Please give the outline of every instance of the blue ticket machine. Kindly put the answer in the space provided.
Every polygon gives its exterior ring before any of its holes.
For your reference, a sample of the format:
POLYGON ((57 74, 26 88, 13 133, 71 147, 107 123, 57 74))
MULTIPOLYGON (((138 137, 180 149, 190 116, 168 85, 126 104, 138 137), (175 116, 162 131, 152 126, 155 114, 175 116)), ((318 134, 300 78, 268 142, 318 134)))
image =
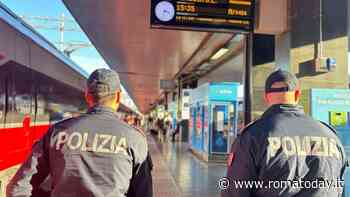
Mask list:
MULTIPOLYGON (((345 149, 346 155, 349 160, 350 156, 350 90, 346 89, 312 89, 308 90, 304 90, 302 94, 302 98, 301 102, 304 106, 306 112, 314 118, 324 122, 328 123, 334 127, 337 131, 338 136, 342 142, 345 149)), ((348 168, 345 173, 344 182, 345 180, 345 191, 343 196, 350 197, 350 171, 348 168)))
POLYGON ((238 106, 237 95, 239 83, 224 82, 222 83, 206 83, 191 91, 190 104, 190 120, 189 124, 190 138, 189 144, 192 151, 200 155, 204 160, 209 161, 213 155, 220 155, 224 157, 229 153, 232 143, 237 133, 238 106))

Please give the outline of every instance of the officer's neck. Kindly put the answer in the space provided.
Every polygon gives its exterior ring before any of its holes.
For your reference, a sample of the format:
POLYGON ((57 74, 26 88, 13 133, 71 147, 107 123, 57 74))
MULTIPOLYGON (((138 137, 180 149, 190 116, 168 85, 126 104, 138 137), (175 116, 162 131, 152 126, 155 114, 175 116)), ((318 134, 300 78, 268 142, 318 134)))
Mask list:
POLYGON ((293 106, 298 105, 298 102, 272 102, 268 103, 268 105, 269 107, 279 105, 292 105, 293 106))
POLYGON ((90 107, 91 108, 104 108, 109 109, 116 112, 119 106, 119 104, 114 104, 100 103, 96 103, 96 104, 90 107))

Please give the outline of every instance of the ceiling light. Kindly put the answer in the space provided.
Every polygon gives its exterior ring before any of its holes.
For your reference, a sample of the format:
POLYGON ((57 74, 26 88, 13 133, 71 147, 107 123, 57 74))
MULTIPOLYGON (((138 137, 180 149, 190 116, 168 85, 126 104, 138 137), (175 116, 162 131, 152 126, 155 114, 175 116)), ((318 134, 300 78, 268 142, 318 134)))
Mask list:
POLYGON ((210 59, 211 60, 216 60, 220 58, 230 50, 227 48, 222 48, 216 52, 210 59))

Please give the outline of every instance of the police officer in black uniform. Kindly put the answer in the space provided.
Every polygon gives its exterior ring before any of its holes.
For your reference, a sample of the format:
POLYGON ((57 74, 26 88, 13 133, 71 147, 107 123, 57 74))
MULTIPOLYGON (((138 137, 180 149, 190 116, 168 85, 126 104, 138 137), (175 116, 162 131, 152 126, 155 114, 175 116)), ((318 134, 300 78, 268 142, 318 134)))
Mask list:
POLYGON ((344 150, 342 145, 336 134, 335 130, 325 123, 317 121, 305 115, 303 109, 297 105, 300 97, 300 91, 297 78, 292 74, 286 71, 279 70, 272 73, 268 78, 265 85, 265 98, 267 103, 270 107, 262 116, 262 117, 245 128, 234 142, 228 161, 228 166, 227 177, 221 180, 226 181, 222 193, 222 197, 290 197, 294 196, 301 197, 341 197, 343 189, 343 183, 339 179, 343 178, 346 162, 344 150))
POLYGON ((19 196, 23 197, 32 195, 32 191, 37 191, 43 181, 49 176, 52 182, 51 191, 51 197, 107 197, 144 196, 152 196, 151 181, 150 168, 147 162, 147 156, 148 150, 146 138, 143 134, 125 123, 119 120, 115 112, 119 106, 121 90, 119 78, 116 72, 108 69, 98 69, 90 75, 87 84, 86 99, 90 108, 87 113, 79 117, 67 119, 52 126, 44 137, 36 144, 33 147, 32 153, 20 168, 7 187, 7 197, 15 197, 19 196), (139 190, 130 191, 130 188, 135 188, 135 184, 139 190), (140 174, 148 175, 141 178, 140 174))

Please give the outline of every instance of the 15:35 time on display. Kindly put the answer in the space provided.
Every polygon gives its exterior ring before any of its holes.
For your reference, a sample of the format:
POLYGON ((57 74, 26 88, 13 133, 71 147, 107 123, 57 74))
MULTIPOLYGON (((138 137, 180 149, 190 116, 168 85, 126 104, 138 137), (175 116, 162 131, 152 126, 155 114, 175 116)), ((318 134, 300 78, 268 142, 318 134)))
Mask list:
POLYGON ((176 11, 179 12, 188 12, 195 13, 196 11, 196 6, 193 5, 179 4, 178 3, 176 11))

